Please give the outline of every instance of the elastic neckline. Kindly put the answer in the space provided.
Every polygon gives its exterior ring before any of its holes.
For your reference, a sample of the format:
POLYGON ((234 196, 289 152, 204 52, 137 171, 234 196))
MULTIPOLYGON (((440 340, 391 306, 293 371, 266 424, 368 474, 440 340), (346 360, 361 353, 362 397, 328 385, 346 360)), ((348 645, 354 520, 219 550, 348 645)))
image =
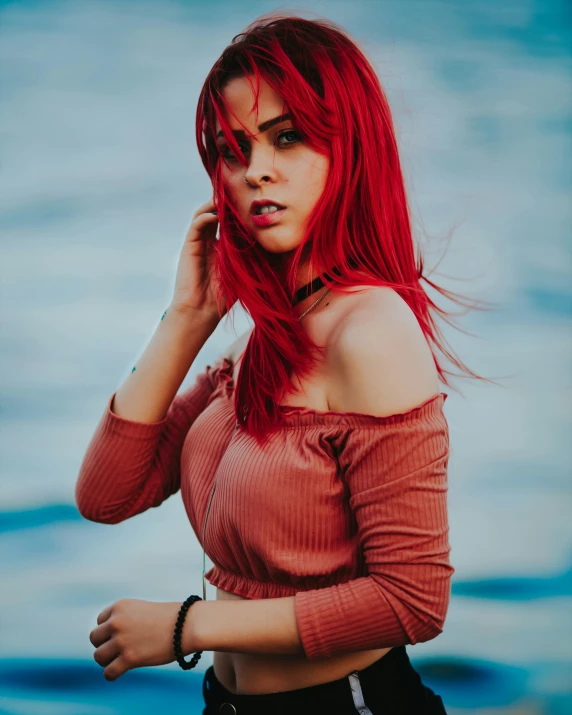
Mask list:
MULTIPOLYGON (((321 411, 300 406, 278 405, 278 410, 282 413, 282 417, 286 426, 302 426, 319 424, 332 425, 362 426, 367 425, 386 425, 410 423, 423 419, 437 417, 448 397, 448 393, 440 392, 434 395, 421 404, 405 412, 384 416, 379 416, 365 413, 346 411, 321 411)), ((225 356, 223 360, 226 364, 219 368, 218 377, 231 406, 235 386, 232 371, 234 367, 233 361, 225 356)))

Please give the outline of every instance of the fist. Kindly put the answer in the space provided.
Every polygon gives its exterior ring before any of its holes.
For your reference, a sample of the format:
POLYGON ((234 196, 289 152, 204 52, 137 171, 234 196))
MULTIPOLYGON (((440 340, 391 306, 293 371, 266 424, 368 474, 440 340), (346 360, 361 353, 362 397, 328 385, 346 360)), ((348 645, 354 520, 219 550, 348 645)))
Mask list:
MULTIPOLYGON (((132 599, 123 599, 104 609, 97 617, 98 626, 92 630, 89 637, 91 642, 96 648, 94 655, 95 661, 104 668, 104 677, 110 681, 115 680, 128 670, 140 667, 162 665, 167 664, 176 660, 173 648, 173 634, 181 604, 176 602, 161 603, 132 599)), ((187 612, 186 627, 189 615, 187 612)))

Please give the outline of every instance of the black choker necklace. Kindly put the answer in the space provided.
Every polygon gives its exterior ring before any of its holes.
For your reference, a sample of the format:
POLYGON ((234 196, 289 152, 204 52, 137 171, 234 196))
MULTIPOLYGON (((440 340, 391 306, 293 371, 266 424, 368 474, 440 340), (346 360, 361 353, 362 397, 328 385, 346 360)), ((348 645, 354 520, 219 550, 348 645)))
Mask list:
MULTIPOLYGON (((292 304, 293 307, 303 300, 309 297, 325 285, 322 279, 319 277, 305 285, 296 291, 292 304)), ((338 275, 341 275, 340 271, 334 267, 333 272, 338 275)), ((326 278, 330 278, 329 274, 325 274, 326 278)))

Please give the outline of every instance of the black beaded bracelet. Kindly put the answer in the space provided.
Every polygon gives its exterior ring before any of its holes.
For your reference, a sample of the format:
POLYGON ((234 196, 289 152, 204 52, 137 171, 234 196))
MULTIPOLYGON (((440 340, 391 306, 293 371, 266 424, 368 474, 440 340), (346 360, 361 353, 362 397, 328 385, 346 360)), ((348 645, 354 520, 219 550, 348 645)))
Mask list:
POLYGON ((204 600, 197 595, 190 595, 182 605, 179 611, 177 621, 175 626, 173 639, 174 651, 177 661, 183 670, 188 670, 194 668, 197 664, 202 655, 202 651, 195 652, 190 662, 184 660, 184 656, 182 652, 181 643, 181 636, 185 617, 188 610, 192 604, 199 600, 204 600))

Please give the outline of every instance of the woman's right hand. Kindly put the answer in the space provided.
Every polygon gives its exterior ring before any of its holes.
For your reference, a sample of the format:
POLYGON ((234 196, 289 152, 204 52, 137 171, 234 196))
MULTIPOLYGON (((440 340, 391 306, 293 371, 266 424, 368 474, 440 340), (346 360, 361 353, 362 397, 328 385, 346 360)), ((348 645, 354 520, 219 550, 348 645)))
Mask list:
MULTIPOLYGON (((213 270, 217 238, 218 216, 212 212, 216 209, 214 201, 210 200, 199 207, 194 214, 181 251, 177 272, 173 297, 170 307, 184 313, 199 314, 204 316, 206 320, 218 322, 220 319, 215 298, 215 288, 213 270)), ((223 315, 228 311, 225 305, 223 315)))

